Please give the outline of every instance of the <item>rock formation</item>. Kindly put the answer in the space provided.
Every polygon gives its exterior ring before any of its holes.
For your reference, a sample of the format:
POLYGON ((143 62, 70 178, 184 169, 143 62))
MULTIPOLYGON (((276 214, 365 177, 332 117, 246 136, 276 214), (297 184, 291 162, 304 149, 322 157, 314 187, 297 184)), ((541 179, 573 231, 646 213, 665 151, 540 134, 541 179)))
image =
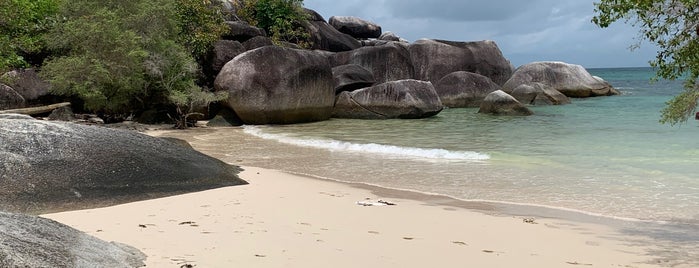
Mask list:
POLYGON ((0 119, 0 210, 16 212, 39 212, 102 206, 218 187, 245 184, 237 176, 239 169, 193 150, 174 145, 161 139, 129 131, 81 125, 70 123, 29 119, 0 119))
POLYGON ((466 71, 479 74, 489 78, 498 85, 502 85, 509 79, 512 74, 512 67, 509 61, 505 59, 496 43, 492 41, 466 42, 457 42, 438 40, 421 39, 410 45, 410 55, 415 69, 416 79, 432 82, 436 84, 440 79, 448 74, 458 71, 466 71))
POLYGON ((519 67, 503 87, 504 92, 511 92, 517 87, 523 84, 529 84, 538 82, 551 87, 569 97, 576 98, 616 95, 620 94, 607 83, 594 78, 586 69, 579 65, 570 64, 562 62, 534 62, 519 67))
POLYGON ((570 100, 569 98, 553 88, 542 83, 535 82, 531 84, 524 84, 517 87, 512 91, 511 95, 520 102, 524 104, 539 105, 556 105, 569 104, 570 100))
POLYGON ((445 107, 455 108, 474 107, 479 107, 482 100, 490 93, 497 90, 500 90, 500 86, 496 84, 487 77, 474 73, 463 71, 459 71, 447 75, 440 79, 435 86, 435 89, 445 107))
POLYGON ((235 41, 244 42, 254 37, 259 36, 267 36, 264 30, 260 28, 252 26, 244 22, 240 21, 225 21, 226 25, 229 27, 229 31, 223 35, 223 39, 227 40, 231 40, 235 41))
POLYGON ((371 71, 378 83, 408 79, 414 79, 415 73, 408 49, 403 45, 394 42, 379 46, 363 47, 352 51, 337 53, 332 59, 333 66, 337 66, 349 64, 355 64, 363 67, 371 71))
POLYGON ((349 16, 334 16, 329 19, 329 24, 339 31, 346 34, 359 39, 378 38, 381 36, 382 30, 380 26, 374 23, 364 20, 360 18, 349 16))
POLYGON ((26 215, 0 212, 0 267, 8 268, 31 267, 73 267, 80 268, 103 267, 114 267, 127 268, 144 267, 145 255, 135 248, 114 242, 110 243, 103 241, 67 226, 49 219, 26 215))
POLYGON ((498 90, 488 94, 481 104, 479 111, 479 113, 491 114, 496 115, 511 115, 526 116, 534 114, 532 111, 518 101, 513 97, 501 90, 498 90))
POLYGON ((331 68, 327 59, 324 55, 313 51, 301 50, 271 46, 267 46, 243 53, 225 65, 214 82, 216 90, 226 90, 230 96, 224 104, 230 108, 247 124, 286 124, 325 120, 331 117, 334 100, 334 85, 331 68))
POLYGON ((443 108, 438 96, 431 83, 417 80, 401 80, 397 81, 388 82, 371 87, 357 90, 350 92, 345 91, 338 95, 334 111, 334 117, 343 118, 368 119, 386 119, 397 118, 406 119, 423 118, 433 116, 439 113, 443 108))
POLYGON ((333 77, 335 85, 335 93, 338 94, 343 91, 351 91, 371 86, 376 82, 372 73, 368 70, 361 66, 354 64, 349 64, 347 65, 343 65, 332 68, 333 77))
POLYGON ((310 39, 313 49, 317 49, 335 52, 348 51, 361 47, 361 43, 351 36, 343 33, 339 31, 326 22, 321 15, 314 11, 309 9, 305 9, 307 13, 310 17, 308 25, 305 26, 309 31, 310 35, 310 39))

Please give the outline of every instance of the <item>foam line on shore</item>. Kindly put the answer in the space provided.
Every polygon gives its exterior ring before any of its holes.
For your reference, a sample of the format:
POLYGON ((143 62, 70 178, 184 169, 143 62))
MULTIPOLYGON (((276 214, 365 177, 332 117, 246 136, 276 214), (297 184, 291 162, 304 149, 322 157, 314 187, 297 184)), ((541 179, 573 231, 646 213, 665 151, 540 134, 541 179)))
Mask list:
POLYGON ((451 151, 443 149, 428 149, 412 147, 406 147, 369 143, 365 144, 340 141, 329 139, 309 139, 293 137, 282 134, 265 133, 261 128, 254 126, 244 126, 244 133, 264 139, 273 140, 283 143, 299 146, 330 150, 331 151, 342 151, 360 153, 380 154, 401 157, 433 160, 482 161, 490 159, 489 155, 481 153, 468 151, 451 151))

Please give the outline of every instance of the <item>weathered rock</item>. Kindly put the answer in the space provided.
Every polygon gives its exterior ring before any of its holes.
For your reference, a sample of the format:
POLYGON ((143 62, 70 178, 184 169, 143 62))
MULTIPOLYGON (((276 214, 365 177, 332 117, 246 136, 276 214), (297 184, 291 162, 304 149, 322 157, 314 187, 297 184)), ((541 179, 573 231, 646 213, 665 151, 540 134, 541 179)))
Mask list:
POLYGON ((515 98, 501 90, 497 90, 487 95, 481 104, 479 111, 479 113, 483 113, 497 115, 509 115, 526 116, 534 114, 531 110, 516 100, 515 98))
POLYGON ((214 43, 212 56, 211 63, 211 68, 213 69, 214 73, 218 73, 223 67, 226 63, 234 58, 238 55, 246 51, 246 49, 241 43, 237 41, 225 40, 220 40, 214 43))
POLYGON ((363 47, 366 46, 379 46, 388 44, 390 41, 381 40, 377 39, 372 39, 368 40, 361 40, 360 42, 363 47))
POLYGON ((396 81, 388 82, 371 87, 350 92, 344 91, 337 97, 333 116, 340 118, 371 119, 383 119, 400 118, 405 119, 424 118, 436 115, 443 109, 443 107, 431 83, 417 80, 402 80, 396 81))
POLYGON ((569 97, 580 98, 599 96, 605 96, 618 94, 618 91, 614 90, 608 83, 596 79, 580 65, 575 65, 562 62, 534 62, 519 67, 503 87, 504 92, 511 92, 517 87, 523 84, 529 84, 538 82, 551 87, 569 97))
POLYGON ((233 110, 246 124, 283 124, 307 122, 323 120, 330 118, 334 101, 334 85, 331 68, 325 55, 311 51, 285 48, 273 46, 267 46, 243 53, 224 66, 214 83, 216 90, 226 90, 230 96, 224 104, 233 110))
POLYGON ((242 43, 246 51, 252 50, 258 48, 266 46, 270 46, 274 45, 272 40, 268 37, 264 36, 256 36, 242 43))
POLYGON ((346 65, 339 66, 332 68, 333 77, 335 85, 335 94, 338 94, 343 91, 351 91, 371 86, 376 82, 373 75, 370 71, 365 68, 354 64, 350 64, 346 65))
POLYGON ((415 73, 407 47, 394 42, 382 46, 364 47, 352 51, 336 53, 332 60, 333 66, 337 66, 351 64, 359 65, 371 71, 378 83, 408 79, 414 79, 415 73))
POLYGON ((444 106, 453 108, 474 107, 479 107, 482 100, 490 93, 497 90, 500 90, 500 86, 494 83, 490 78, 474 73, 463 71, 459 71, 447 75, 440 79, 435 86, 435 89, 439 96, 444 106))
POLYGON ((0 119, 27 119, 34 120, 34 118, 28 115, 22 114, 4 114, 0 113, 0 119))
POLYGON ((509 94, 523 104, 542 105, 556 105, 569 104, 571 99, 551 87, 541 83, 536 82, 531 84, 524 84, 517 87, 509 94))
POLYGON ((48 117, 49 120, 64 121, 75 121, 76 119, 75 115, 72 110, 69 106, 65 106, 59 108, 52 111, 48 117))
POLYGON ((252 26, 244 22, 240 21, 225 21, 226 25, 229 27, 229 31, 223 35, 223 39, 227 40, 231 40, 235 41, 244 42, 254 37, 259 36, 267 36, 264 30, 260 28, 252 26))
POLYGON ((410 45, 410 53, 415 70, 416 75, 416 79, 437 83, 443 77, 453 72, 460 71, 466 71, 479 74, 489 78, 498 85, 502 85, 509 79, 512 74, 512 67, 509 61, 505 58, 495 42, 491 41, 465 42, 457 42, 438 40, 421 39, 410 45))
POLYGON ((244 184, 236 175, 239 169, 193 150, 174 145, 161 139, 130 131, 52 121, 16 119, 0 119, 0 210, 16 212, 41 212, 103 206, 225 186, 244 184))
POLYGON ((389 41, 401 41, 401 38, 393 32, 387 31, 388 32, 383 32, 379 37, 378 39, 380 40, 389 41))
POLYGON ((212 127, 225 127, 240 126, 244 124, 242 120, 230 109, 226 108, 222 108, 216 115, 216 116, 208 121, 207 126, 212 127))
POLYGON ((34 216, 0 212, 0 267, 10 268, 29 267, 73 267, 80 268, 103 267, 144 267, 146 255, 134 248, 126 245, 113 242, 109 243, 52 220, 34 216))
POLYGON ((361 43, 351 36, 340 32, 327 23, 319 13, 309 9, 305 9, 310 18, 308 24, 305 26, 310 34, 310 41, 313 49, 317 49, 335 52, 348 51, 361 47, 361 43))
POLYGON ((8 86, 21 95, 27 103, 36 103, 43 97, 50 95, 49 91, 50 89, 50 84, 40 78, 34 69, 26 69, 22 70, 15 70, 4 74, 1 80, 5 82, 8 86))
POLYGON ((361 39, 374 38, 380 38, 382 30, 380 26, 372 22, 367 21, 356 17, 348 16, 334 16, 329 19, 329 24, 339 31, 343 33, 347 34, 355 38, 361 39))
POLYGON ((15 91, 15 90, 8 86, 0 83, 0 110, 12 109, 25 107, 26 103, 24 97, 15 91))

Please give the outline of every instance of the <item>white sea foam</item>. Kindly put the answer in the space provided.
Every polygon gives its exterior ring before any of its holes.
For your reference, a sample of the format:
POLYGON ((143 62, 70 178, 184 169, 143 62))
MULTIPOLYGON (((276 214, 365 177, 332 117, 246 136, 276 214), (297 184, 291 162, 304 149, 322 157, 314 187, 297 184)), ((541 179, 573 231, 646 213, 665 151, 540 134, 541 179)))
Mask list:
POLYGON ((428 149, 412 147, 405 147, 372 143, 363 144, 340 141, 329 139, 314 139, 298 138, 283 134, 266 133, 261 128, 253 126, 244 126, 244 132, 250 135, 265 139, 272 140, 287 144, 328 150, 333 151, 342 151, 360 153, 380 154, 401 157, 422 159, 435 160, 479 161, 491 159, 489 155, 476 152, 466 151, 451 151, 443 149, 428 149))

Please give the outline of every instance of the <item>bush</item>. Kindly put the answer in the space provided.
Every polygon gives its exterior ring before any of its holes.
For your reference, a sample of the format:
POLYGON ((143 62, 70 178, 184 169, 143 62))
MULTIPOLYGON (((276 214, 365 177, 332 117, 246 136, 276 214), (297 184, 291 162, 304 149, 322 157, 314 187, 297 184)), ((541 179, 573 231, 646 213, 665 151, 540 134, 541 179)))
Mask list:
POLYGON ((52 27, 55 21, 54 15, 57 13, 59 4, 58 0, 2 0, 0 3, 0 73, 13 68, 27 67, 29 65, 28 58, 35 54, 42 52, 44 46, 42 35, 52 27))
POLYGON ((297 44, 302 47, 307 48, 311 46, 309 39, 310 35, 304 25, 308 22, 309 16, 303 9, 303 0, 245 0, 237 2, 237 14, 241 19, 246 21, 252 25, 259 27, 265 30, 276 44, 283 42, 289 42, 297 44))

